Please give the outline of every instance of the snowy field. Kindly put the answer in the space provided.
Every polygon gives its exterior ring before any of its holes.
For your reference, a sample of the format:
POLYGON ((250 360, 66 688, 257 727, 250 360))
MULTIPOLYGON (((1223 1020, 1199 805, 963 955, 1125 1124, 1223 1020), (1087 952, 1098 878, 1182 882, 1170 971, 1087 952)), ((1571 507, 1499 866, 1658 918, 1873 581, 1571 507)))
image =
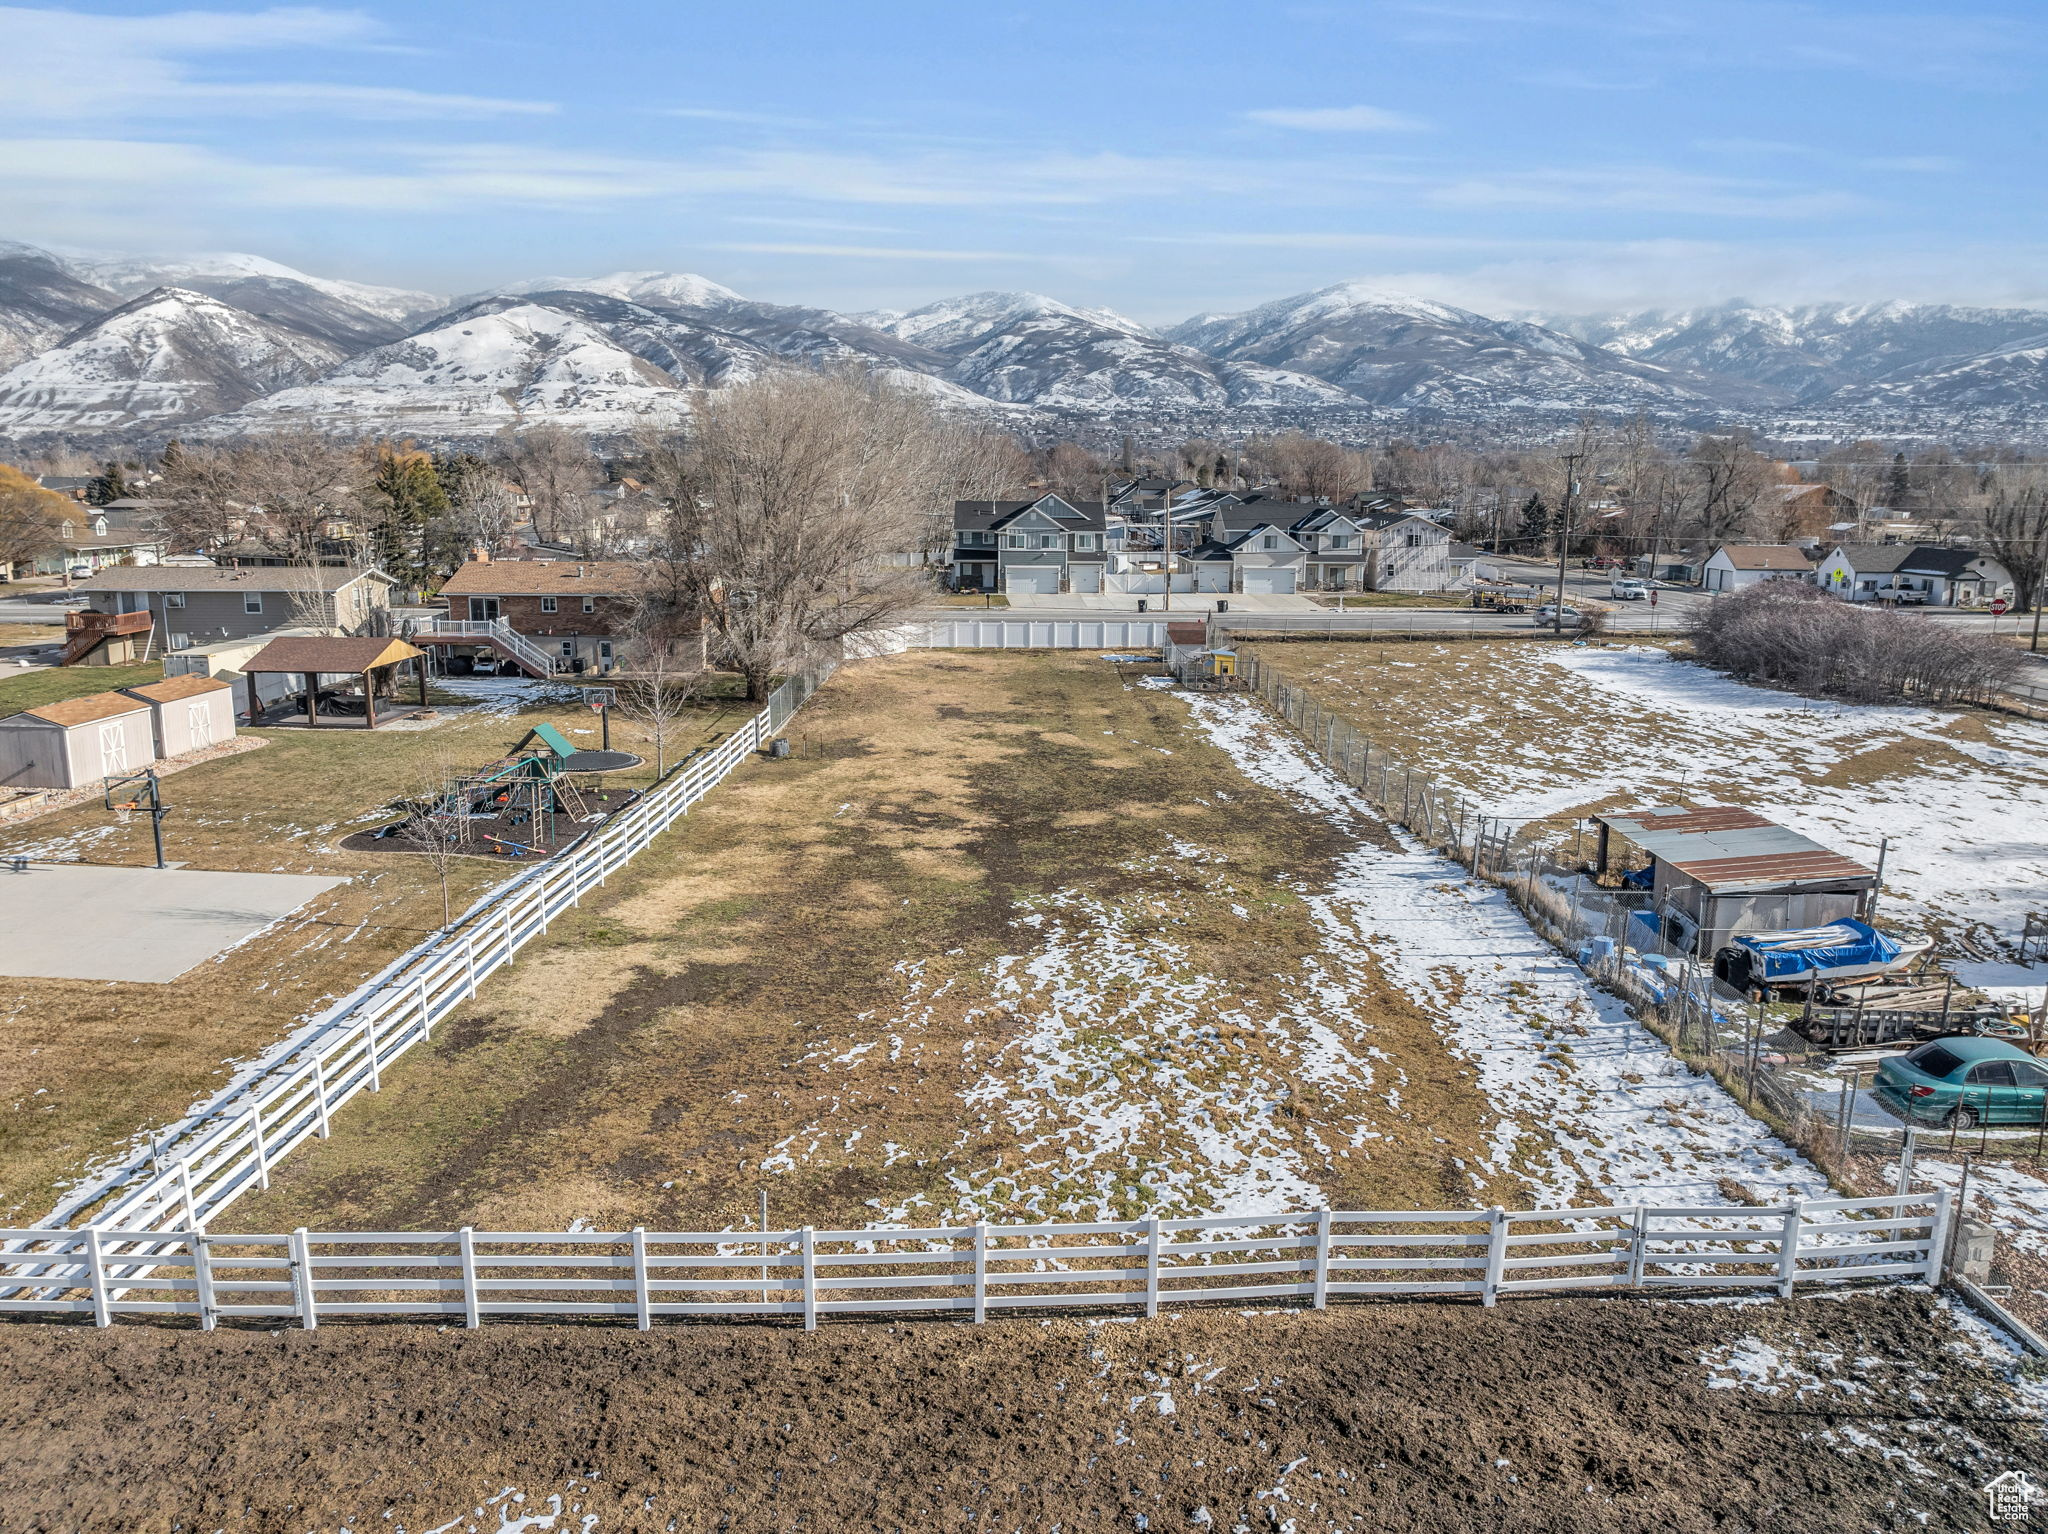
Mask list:
MULTIPOLYGON (((1245 774, 1333 828, 1347 845, 1334 878, 1299 888, 1317 937, 1276 1007, 1235 1005, 1224 979, 1194 963, 1167 905, 1150 914, 1069 889, 1013 913, 1013 950, 967 972, 902 965, 902 998, 887 1014, 862 1018, 864 1042, 822 1047, 810 1063, 828 1079, 823 1110, 773 1149, 766 1171, 827 1170, 876 1153, 893 1158, 887 1091, 873 1084, 907 1058, 939 1076, 957 1068, 941 1051, 965 1050, 972 1068, 944 1196, 876 1207, 875 1218, 891 1222, 1121 1217, 1133 1204, 1175 1216, 1319 1208, 1325 1198, 1314 1173, 1334 1154, 1368 1155, 1415 1078, 1472 1073, 1490 1111, 1489 1139, 1455 1163, 1476 1194, 1490 1179, 1518 1184, 1533 1207, 1614 1201, 1727 1202, 1733 1185, 1760 1202, 1827 1193, 1823 1178, 1705 1077, 1694 1074, 1530 929, 1501 893, 1446 860, 1408 845, 1384 849, 1387 829, 1365 804, 1247 699, 1176 694, 1201 732, 1245 774), (1435 1041, 1404 1059, 1383 1049, 1369 1015, 1390 984, 1430 1021, 1435 1041), (965 1033, 933 1027, 968 997, 965 1033), (1289 1111, 1312 1093, 1313 1111, 1289 1111)), ((1248 919, 1227 862, 1176 838, 1168 850, 1182 877, 1199 868, 1209 902, 1248 919)))
MULTIPOLYGON (((1275 652, 1267 658, 1334 708, 1355 712, 1371 738, 1471 795, 1491 814, 1515 821, 1578 816, 1595 809, 1681 801, 1747 804, 1830 846, 1874 865, 1884 838, 1888 923, 1915 928, 1961 930, 2009 947, 2030 910, 2048 910, 2048 724, 1984 713, 1840 704, 1749 686, 1650 647, 1567 647, 1533 645, 1423 645, 1328 657, 1275 652)), ((2024 984, 2031 976, 1986 974, 1978 978, 2024 984)))

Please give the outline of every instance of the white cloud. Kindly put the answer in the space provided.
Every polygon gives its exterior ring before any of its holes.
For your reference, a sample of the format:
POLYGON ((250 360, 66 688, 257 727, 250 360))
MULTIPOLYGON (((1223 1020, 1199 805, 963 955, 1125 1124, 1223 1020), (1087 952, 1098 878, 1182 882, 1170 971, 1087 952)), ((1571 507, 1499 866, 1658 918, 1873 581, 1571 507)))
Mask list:
POLYGON ((1412 131, 1424 128, 1426 124, 1407 115, 1371 106, 1358 105, 1345 107, 1252 110, 1241 114, 1248 120, 1265 125, 1314 132, 1353 132, 1412 131))
POLYGON ((717 243, 705 248, 738 253, 785 255, 811 255, 850 258, 929 262, 1040 261, 1051 258, 1025 253, 1013 252, 791 243, 717 243))
POLYGON ((367 119, 458 118, 549 113, 550 103, 414 90, 395 86, 209 79, 198 71, 197 62, 238 54, 289 51, 358 51, 380 46, 382 25, 364 14, 313 8, 280 8, 244 13, 188 11, 139 16, 112 16, 60 9, 0 6, 0 55, 8 59, 9 83, 0 100, 0 118, 36 124, 77 119, 106 120, 253 115, 316 114, 367 119))
POLYGON ((1849 192, 1798 188, 1778 183, 1678 172, 1662 166, 1607 168, 1549 168, 1464 177, 1432 189, 1426 199, 1440 206, 1462 208, 1504 208, 1609 209, 1699 216, 1778 219, 1812 218, 1868 208, 1868 200, 1849 192))

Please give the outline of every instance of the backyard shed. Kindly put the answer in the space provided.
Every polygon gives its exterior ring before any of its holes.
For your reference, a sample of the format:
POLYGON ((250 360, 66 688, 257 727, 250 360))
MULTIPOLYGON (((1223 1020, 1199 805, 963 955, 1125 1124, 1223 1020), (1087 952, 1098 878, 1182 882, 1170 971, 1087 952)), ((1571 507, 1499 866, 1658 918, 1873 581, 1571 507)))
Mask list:
POLYGON ((1629 875, 1628 882, 1650 892, 1650 911, 1666 941, 1683 950, 1711 955, 1736 935, 1817 927, 1842 919, 1863 917, 1879 881, 1878 873, 1744 807, 1712 806, 1694 809, 1671 807, 1627 811, 1591 817, 1599 830, 1595 875, 1606 875, 1615 859, 1614 837, 1618 836, 1647 856, 1647 866, 1629 875))
POLYGON ((127 696, 145 702, 151 710, 155 752, 159 759, 168 759, 233 739, 236 735, 234 694, 229 682, 199 675, 178 675, 157 683, 122 689, 127 696))
POLYGON ((70 789, 94 784, 107 777, 139 771, 153 764, 156 755, 150 705, 118 692, 103 692, 53 703, 0 720, 0 787, 70 789))

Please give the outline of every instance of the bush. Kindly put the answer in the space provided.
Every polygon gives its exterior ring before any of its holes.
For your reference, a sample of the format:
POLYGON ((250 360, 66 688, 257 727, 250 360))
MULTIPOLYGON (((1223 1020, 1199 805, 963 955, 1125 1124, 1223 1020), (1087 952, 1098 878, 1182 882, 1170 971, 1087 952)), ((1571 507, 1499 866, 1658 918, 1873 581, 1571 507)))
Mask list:
POLYGON ((1801 581, 1770 580, 1708 604, 1688 625, 1692 645, 1701 661, 1739 677, 1860 702, 1883 702, 1906 698, 1946 703, 1987 698, 2016 675, 2022 659, 2011 647, 1914 613, 1852 604, 1801 581))

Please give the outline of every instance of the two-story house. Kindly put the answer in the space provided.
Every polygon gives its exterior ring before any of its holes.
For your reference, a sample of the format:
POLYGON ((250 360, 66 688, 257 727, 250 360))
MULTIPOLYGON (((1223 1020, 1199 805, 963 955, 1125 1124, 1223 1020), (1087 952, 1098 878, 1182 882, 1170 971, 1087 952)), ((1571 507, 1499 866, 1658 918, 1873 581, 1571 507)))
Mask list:
POLYGON ((76 589, 85 596, 88 607, 67 617, 67 647, 61 664, 118 664, 155 654, 293 628, 309 628, 339 635, 367 635, 380 625, 395 582, 383 572, 335 566, 235 567, 180 564, 106 567, 76 589))
POLYGON ((1104 507, 1098 502, 1072 503, 1055 494, 1027 501, 963 501, 955 503, 953 548, 949 561, 953 587, 960 591, 1042 595, 1101 593, 1106 559, 1104 507))
POLYGON ((544 651, 556 671, 609 671, 615 666, 632 618, 643 576, 634 563, 559 559, 485 559, 466 562, 439 590, 454 620, 477 624, 500 622, 544 651))

